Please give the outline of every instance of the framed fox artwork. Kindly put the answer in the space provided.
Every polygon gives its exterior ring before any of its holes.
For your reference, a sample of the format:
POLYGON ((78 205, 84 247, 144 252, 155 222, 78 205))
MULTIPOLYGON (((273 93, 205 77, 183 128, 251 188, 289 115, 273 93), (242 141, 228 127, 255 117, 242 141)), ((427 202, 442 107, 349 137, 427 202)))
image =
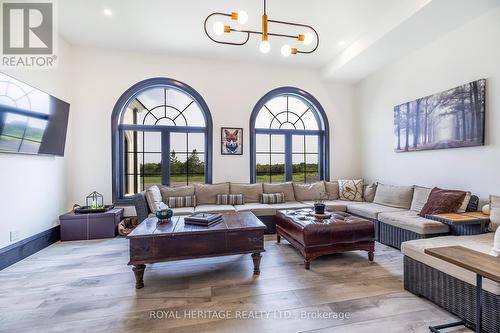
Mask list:
POLYGON ((221 127, 221 155, 243 155, 243 128, 235 128, 221 127))

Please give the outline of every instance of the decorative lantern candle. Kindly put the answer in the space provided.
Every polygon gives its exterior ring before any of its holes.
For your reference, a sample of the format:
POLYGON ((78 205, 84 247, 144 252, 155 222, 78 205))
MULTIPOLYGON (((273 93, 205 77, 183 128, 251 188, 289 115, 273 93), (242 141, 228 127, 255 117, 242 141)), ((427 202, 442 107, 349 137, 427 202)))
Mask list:
POLYGON ((104 206, 103 195, 95 191, 94 191, 86 197, 86 204, 89 208, 93 209, 97 209, 105 207, 104 206))

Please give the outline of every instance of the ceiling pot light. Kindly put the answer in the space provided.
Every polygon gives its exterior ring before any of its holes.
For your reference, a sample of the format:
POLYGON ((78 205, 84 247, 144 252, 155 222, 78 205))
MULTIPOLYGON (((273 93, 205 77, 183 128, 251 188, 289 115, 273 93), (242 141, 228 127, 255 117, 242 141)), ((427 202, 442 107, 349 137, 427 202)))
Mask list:
POLYGON ((269 52, 271 48, 269 41, 265 40, 261 41, 261 42, 259 46, 259 49, 261 53, 265 54, 269 52))
POLYGON ((347 43, 345 41, 341 41, 338 43, 339 47, 345 47, 347 43))
POLYGON ((112 16, 113 14, 111 10, 109 9, 104 9, 103 12, 104 15, 108 16, 112 16))

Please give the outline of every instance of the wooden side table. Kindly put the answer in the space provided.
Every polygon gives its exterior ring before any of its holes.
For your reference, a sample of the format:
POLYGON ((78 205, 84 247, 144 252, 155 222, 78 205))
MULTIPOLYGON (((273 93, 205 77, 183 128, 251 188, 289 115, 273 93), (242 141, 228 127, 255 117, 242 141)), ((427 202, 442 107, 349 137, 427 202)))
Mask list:
POLYGON ((61 241, 98 239, 107 238, 114 238, 117 234, 117 227, 123 216, 124 208, 114 208, 102 213, 75 214, 73 211, 60 216, 61 234, 61 241))
POLYGON ((461 321, 437 326, 429 326, 430 331, 434 333, 439 333, 439 330, 459 326, 465 326, 475 330, 477 332, 481 332, 482 326, 482 278, 484 277, 493 281, 500 283, 500 258, 495 257, 476 251, 460 246, 449 246, 443 247, 425 249, 425 253, 432 256, 470 271, 476 273, 476 325, 465 321, 461 321))
POLYGON ((444 214, 426 215, 426 218, 444 223, 445 224, 449 225, 450 229, 452 235, 460 236, 465 235, 474 235, 481 234, 487 232, 487 225, 490 223, 489 216, 481 212, 466 212, 464 213, 454 213, 444 214))

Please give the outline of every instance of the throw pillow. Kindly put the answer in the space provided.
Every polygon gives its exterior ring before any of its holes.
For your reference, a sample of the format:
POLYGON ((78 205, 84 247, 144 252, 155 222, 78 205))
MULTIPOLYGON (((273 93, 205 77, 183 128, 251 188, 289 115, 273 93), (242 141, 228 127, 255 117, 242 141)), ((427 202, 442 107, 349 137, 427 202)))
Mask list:
POLYGON ((193 196, 189 196, 171 197, 168 198, 166 204, 171 208, 193 207, 197 206, 196 205, 196 197, 194 194, 193 196))
POLYGON ((263 183, 251 184, 244 184, 230 183, 230 194, 244 194, 244 201, 248 203, 258 203, 260 199, 260 194, 263 193, 263 183))
POLYGON ((328 201, 329 200, 338 200, 339 198, 339 185, 338 181, 333 181, 331 182, 325 182, 325 186, 328 198, 327 196, 328 201))
POLYGON ((294 192, 293 186, 291 182, 286 182, 284 183, 270 183, 272 184, 267 183, 263 184, 263 192, 266 193, 284 193, 285 197, 285 201, 296 201, 295 197, 294 192))
POLYGON ((491 195, 490 198, 490 225, 489 227, 490 231, 493 231, 498 230, 497 229, 500 224, 500 196, 495 196, 491 195))
POLYGON ((284 203, 285 201, 285 194, 281 192, 282 193, 262 193, 261 196, 261 203, 264 204, 271 204, 284 203))
POLYGON ((373 201, 374 203, 392 207, 397 208, 406 209, 410 208, 413 196, 414 190, 414 186, 398 186, 383 184, 378 183, 376 193, 373 201))
POLYGON ((341 200, 356 201, 363 201, 363 179, 354 180, 350 180, 338 179, 339 187, 339 197, 341 200))
POLYGON ((318 200, 322 199, 322 200, 326 199, 325 190, 325 186, 324 182, 320 181, 321 182, 309 183, 293 183, 294 194, 297 201, 311 201, 318 200))
POLYGON ((157 210, 159 210, 159 206, 162 202, 162 196, 159 187, 155 185, 154 185, 146 189, 146 197, 149 208, 150 209, 152 213, 156 213, 157 210))
POLYGON ((497 228, 497 229, 494 236, 494 244, 492 249, 490 253, 490 255, 498 257, 500 256, 500 228, 497 228))
POLYGON ((377 183, 371 183, 373 184, 365 185, 364 184, 363 193, 363 197, 365 202, 373 202, 376 192, 377 187, 377 183))
POLYGON ((432 190, 431 188, 424 187, 415 185, 414 193, 413 198, 411 204, 410 210, 418 212, 420 212, 423 208, 427 202, 430 194, 432 190))
POLYGON ((456 212, 461 205, 467 193, 463 191, 449 190, 445 190, 436 187, 432 189, 427 202, 424 206, 419 214, 422 218, 430 214, 439 214, 456 212))
POLYGON ((466 192, 466 196, 463 201, 461 205, 457 211, 458 213, 462 213, 466 212, 467 208, 472 196, 472 193, 470 192, 466 192))
POLYGON ((219 205, 243 205, 244 203, 244 195, 242 194, 218 194, 216 200, 216 204, 219 205))
POLYGON ((230 193, 230 186, 228 182, 224 183, 214 184, 195 184, 195 194, 199 205, 200 204, 216 204, 216 198, 217 194, 225 194, 230 193))

